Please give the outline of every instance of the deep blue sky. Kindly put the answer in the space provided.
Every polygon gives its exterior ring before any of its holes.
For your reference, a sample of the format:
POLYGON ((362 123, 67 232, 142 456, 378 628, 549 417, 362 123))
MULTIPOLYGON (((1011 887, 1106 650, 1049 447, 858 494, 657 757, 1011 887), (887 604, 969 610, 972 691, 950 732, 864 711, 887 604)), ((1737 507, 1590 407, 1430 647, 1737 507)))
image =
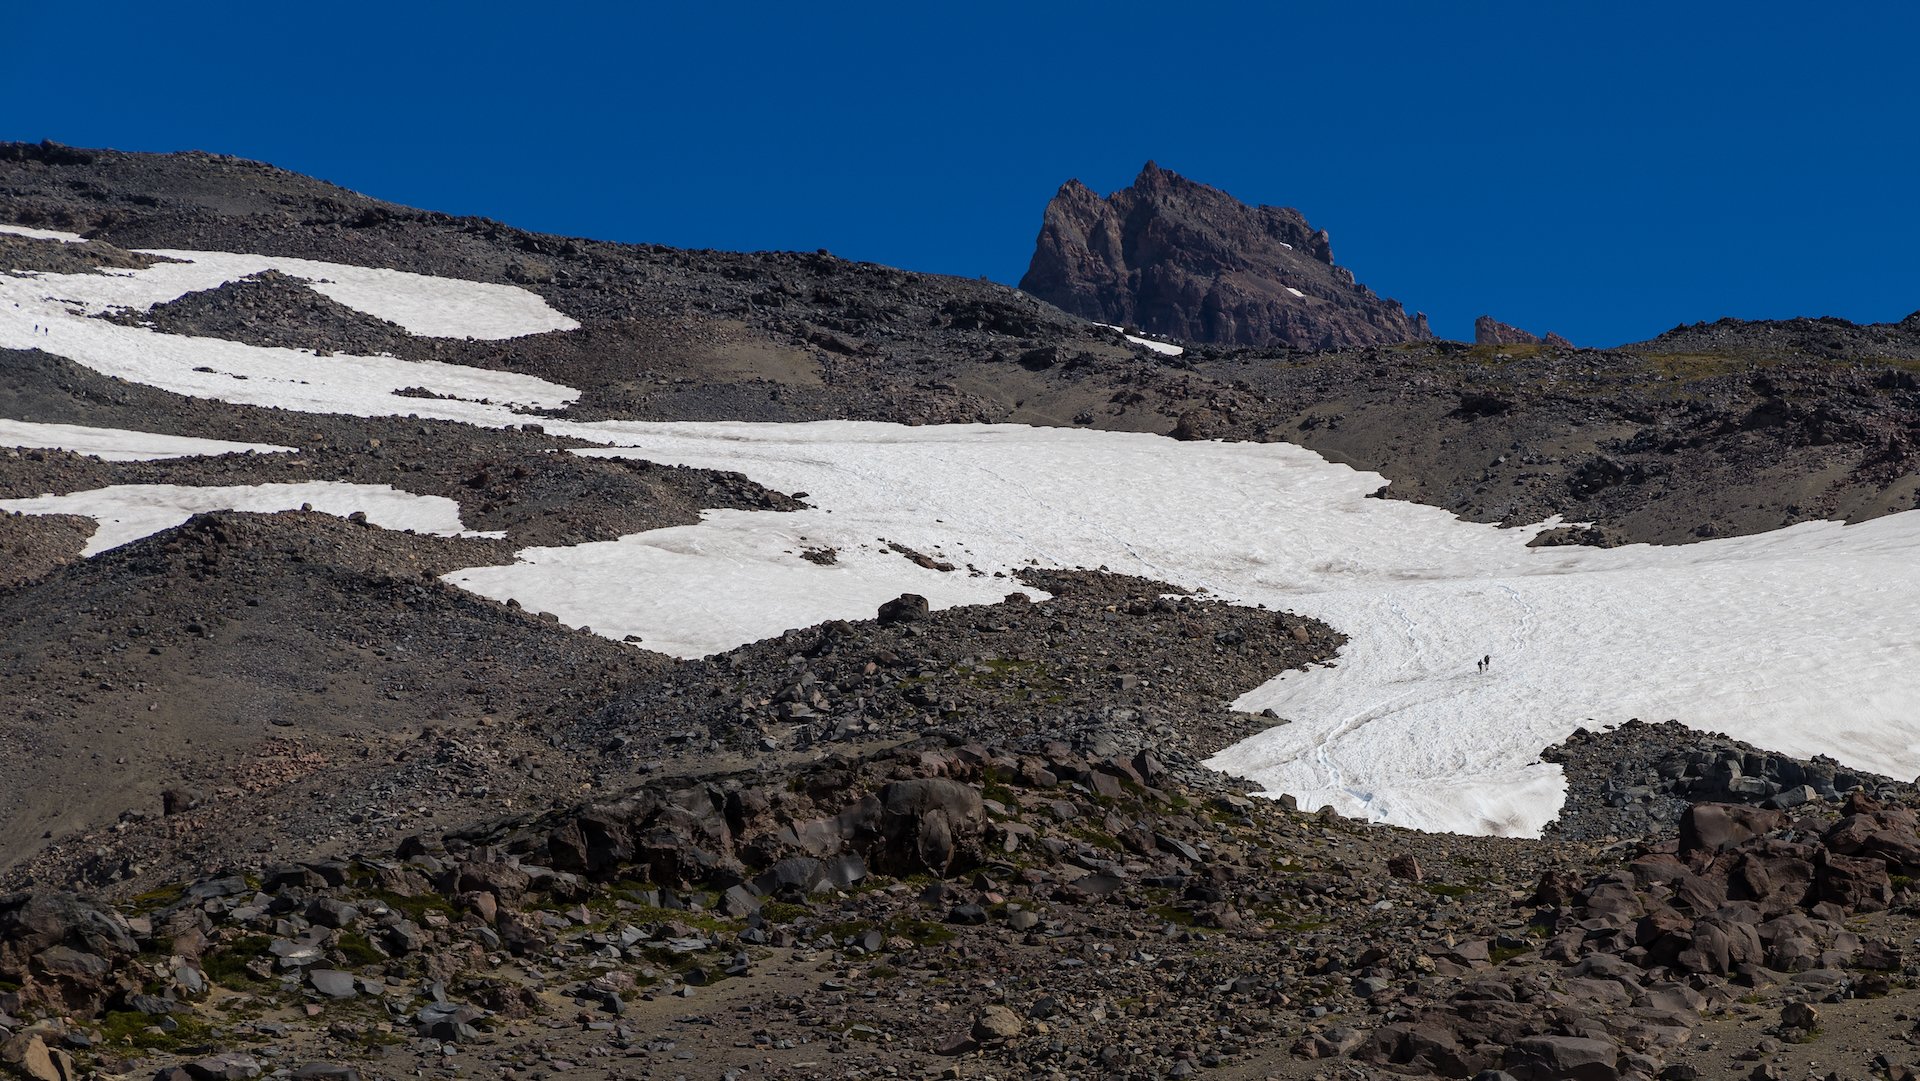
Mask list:
POLYGON ((536 3, 109 3, 16 5, 0 80, 0 137, 146 150, 205 149, 262 159, 384 198, 554 232, 697 247, 815 249, 922 270, 1016 281, 1025 267, 1045 200, 1075 175, 1102 192, 1126 185, 1147 158, 1250 201, 1295 206, 1332 235, 1336 258, 1377 291, 1429 313, 1437 333, 1465 338, 1478 312, 1596 345, 1642 339, 1686 320, 1833 314, 1863 321, 1897 319, 1920 307, 1920 97, 1911 60, 1920 14, 1916 4, 1348 3, 1218 5, 1105 3, 675 5, 536 3))

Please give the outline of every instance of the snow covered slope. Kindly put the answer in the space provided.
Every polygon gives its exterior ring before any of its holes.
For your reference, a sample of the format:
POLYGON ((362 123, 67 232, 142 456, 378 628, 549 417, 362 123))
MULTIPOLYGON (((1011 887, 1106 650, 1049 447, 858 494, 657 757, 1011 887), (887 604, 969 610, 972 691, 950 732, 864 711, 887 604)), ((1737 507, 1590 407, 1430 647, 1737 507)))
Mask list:
MULTIPOLYGON (((839 422, 797 425, 585 423, 542 417, 548 432, 606 445, 602 452, 741 472, 772 489, 809 492, 816 508, 795 513, 711 512, 701 524, 577 547, 528 550, 516 566, 455 571, 449 581, 656 649, 692 657, 834 617, 862 617, 899 591, 922 592, 939 605, 992 602, 1019 586, 1010 576, 1024 566, 1103 567, 1322 618, 1353 639, 1337 665, 1275 679, 1238 702, 1246 710, 1270 708, 1291 721, 1223 752, 1214 763, 1315 805, 1409 826, 1470 832, 1532 834, 1551 818, 1563 794, 1560 774, 1535 756, 1577 726, 1672 717, 1796 755, 1829 754, 1851 765, 1904 777, 1920 771, 1913 712, 1920 699, 1920 581, 1908 570, 1920 546, 1920 513, 1898 514, 1850 527, 1827 523, 1675 548, 1526 548, 1537 527, 1505 531, 1416 504, 1365 498, 1383 482, 1289 445, 1178 443, 1153 436, 1008 426, 909 427, 839 422), (897 554, 891 542, 952 562, 954 572, 931 571, 897 554), (800 557, 807 548, 836 548, 840 562, 826 567, 800 557)), ((0 345, 48 350, 110 374, 200 396, 314 412, 411 413, 489 426, 521 422, 516 407, 570 403, 574 390, 531 377, 384 357, 333 357, 127 328, 87 316, 112 304, 137 307, 287 261, 174 251, 184 262, 108 274, 0 277, 0 345), (425 386, 456 400, 394 396, 409 386, 425 386)), ((303 271, 354 284, 338 298, 433 333, 450 327, 509 288, 327 266, 303 271), (376 283, 411 299, 375 297, 376 283)), ((488 333, 536 333, 568 322, 528 293, 480 323, 488 333)), ((217 505, 261 509, 247 490, 164 493, 141 526, 217 505)), ((132 496, 82 493, 12 507, 134 520, 132 496)), ((415 508, 382 521, 457 531, 457 518, 412 519, 415 508)))
POLYGON ((1292 720, 1222 753, 1213 764, 1315 805, 1422 829, 1532 835, 1554 816, 1564 791, 1558 768, 1537 762, 1537 751, 1583 725, 1672 717, 1800 756, 1821 753, 1896 777, 1920 773, 1920 740, 1912 723, 1920 673, 1909 661, 1920 644, 1920 583, 1905 569, 1920 546, 1920 514, 1901 514, 1850 527, 1818 522, 1770 534, 1680 547, 1526 548, 1535 531, 1468 523, 1421 504, 1365 498, 1383 482, 1289 445, 1173 443, 1155 436, 1014 427, 826 423, 803 425, 597 425, 600 436, 633 442, 631 453, 659 461, 741 471, 774 488, 808 491, 819 509, 785 514, 711 513, 701 525, 616 542, 529 553, 530 563, 450 574, 460 585, 691 655, 811 620, 768 596, 801 596, 813 620, 870 613, 874 596, 909 587, 947 605, 1006 592, 1005 573, 1027 564, 1110 568, 1318 617, 1352 637, 1338 665, 1276 679, 1236 703, 1292 720), (862 554, 876 588, 842 593, 832 569, 811 567, 795 554, 804 543, 871 552, 881 537, 979 569, 941 575, 905 563, 882 573, 862 554))
POLYGON ((303 278, 333 299, 423 335, 504 338, 574 328, 579 324, 550 308, 541 297, 521 288, 315 261, 218 252, 153 251, 172 260, 141 269, 71 274, 0 275, 0 348, 46 350, 107 375, 184 394, 250 405, 363 415, 415 415, 488 424, 510 423, 513 407, 562 407, 579 397, 576 391, 535 377, 434 362, 409 362, 386 356, 317 355, 315 351, 250 345, 223 339, 172 335, 91 317, 110 310, 143 311, 191 292, 209 290, 269 269, 303 278), (412 387, 444 396, 438 399, 396 394, 412 387))

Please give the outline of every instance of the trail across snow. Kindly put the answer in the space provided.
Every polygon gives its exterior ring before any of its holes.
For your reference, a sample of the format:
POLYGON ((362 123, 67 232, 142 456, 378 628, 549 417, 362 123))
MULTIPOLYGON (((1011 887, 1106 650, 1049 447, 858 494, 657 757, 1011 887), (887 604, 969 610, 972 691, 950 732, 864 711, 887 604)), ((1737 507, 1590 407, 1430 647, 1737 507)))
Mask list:
MULTIPOLYGON (((1351 636, 1336 665, 1279 676, 1235 703, 1291 720, 1220 753, 1212 763, 1302 801, 1409 827, 1529 835, 1551 820, 1564 794, 1559 771, 1536 756, 1578 726, 1672 717, 1796 755, 1829 754, 1851 765, 1903 777, 1919 773, 1920 635, 1920 512, 1849 526, 1818 522, 1758 536, 1670 548, 1526 548, 1533 533, 1463 522, 1436 508, 1364 497, 1383 482, 1289 445, 1178 443, 1147 435, 999 426, 906 427, 838 422, 799 425, 582 423, 542 417, 548 431, 606 445, 595 452, 737 471, 780 491, 807 491, 816 508, 793 513, 710 511, 700 524, 574 547, 526 550, 517 565, 453 571, 448 581, 681 656, 698 656, 829 618, 868 617, 881 600, 912 590, 943 606, 994 601, 1013 589, 1021 566, 1101 567, 1318 617, 1351 636), (963 568, 947 574, 919 567, 887 548, 897 542, 963 568), (799 558, 809 546, 839 550, 832 567, 799 558)), ((573 390, 530 377, 381 358, 334 357, 162 334, 86 318, 110 304, 137 308, 267 266, 261 257, 175 252, 190 263, 95 275, 0 277, 0 346, 45 349, 111 375, 228 402, 363 415, 410 413, 491 426, 520 423, 516 407, 571 402, 573 390), (406 386, 426 386, 459 400, 395 397, 406 386)), ((427 333, 446 331, 509 288, 306 268, 346 284, 338 298, 427 333)), ((114 489, 0 505, 100 517, 143 529, 184 509, 321 499, 246 495, 258 488, 138 496, 114 489)), ((491 333, 540 333, 566 320, 528 293, 480 324, 491 333)), ((457 515, 424 519, 430 502, 368 505, 373 521, 438 532, 459 529, 457 515)))

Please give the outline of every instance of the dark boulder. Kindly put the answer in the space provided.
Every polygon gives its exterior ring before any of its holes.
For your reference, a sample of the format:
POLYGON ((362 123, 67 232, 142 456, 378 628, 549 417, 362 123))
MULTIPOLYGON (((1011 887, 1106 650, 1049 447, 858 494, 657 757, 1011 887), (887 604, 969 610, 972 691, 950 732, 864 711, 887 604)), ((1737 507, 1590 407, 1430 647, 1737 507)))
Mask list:
POLYGON ((1544 1035, 1524 1038, 1511 1045, 1506 1052, 1504 1069, 1521 1081, 1615 1081, 1619 1076, 1619 1049, 1609 1040, 1574 1036, 1544 1035))
POLYGON ((1700 803, 1689 807, 1680 821, 1680 853, 1723 851, 1785 826, 1788 818, 1782 813, 1744 805, 1700 803))
POLYGON ((885 873, 908 874, 924 871, 945 875, 980 861, 986 822, 984 806, 978 789, 944 778, 924 778, 890 783, 860 806, 860 832, 868 835, 868 864, 885 873))
POLYGON ((877 620, 882 626, 900 623, 916 622, 926 619, 930 611, 928 599, 920 595, 908 593, 882 604, 878 609, 877 620))

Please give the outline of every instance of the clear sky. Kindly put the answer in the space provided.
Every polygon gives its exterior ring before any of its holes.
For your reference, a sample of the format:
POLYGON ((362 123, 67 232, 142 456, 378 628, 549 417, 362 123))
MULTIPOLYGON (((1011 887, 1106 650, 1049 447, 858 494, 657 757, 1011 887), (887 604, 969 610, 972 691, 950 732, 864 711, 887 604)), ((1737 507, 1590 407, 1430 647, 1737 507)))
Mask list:
POLYGON ((1251 201, 1293 206, 1332 234, 1335 256, 1378 292, 1429 313, 1438 334, 1466 338, 1477 313, 1602 346, 1648 337, 1683 321, 1827 314, 1880 322, 1920 309, 1920 85, 1912 58, 1920 4, 1445 2, 751 4, 413 3, 95 3, 24 3, 9 12, 7 63, 0 65, 0 137, 146 150, 206 149, 265 160, 383 198, 553 232, 696 247, 818 249, 904 267, 1015 282, 1024 270, 1045 202, 1069 176, 1104 192, 1126 185, 1147 158, 1251 201))

